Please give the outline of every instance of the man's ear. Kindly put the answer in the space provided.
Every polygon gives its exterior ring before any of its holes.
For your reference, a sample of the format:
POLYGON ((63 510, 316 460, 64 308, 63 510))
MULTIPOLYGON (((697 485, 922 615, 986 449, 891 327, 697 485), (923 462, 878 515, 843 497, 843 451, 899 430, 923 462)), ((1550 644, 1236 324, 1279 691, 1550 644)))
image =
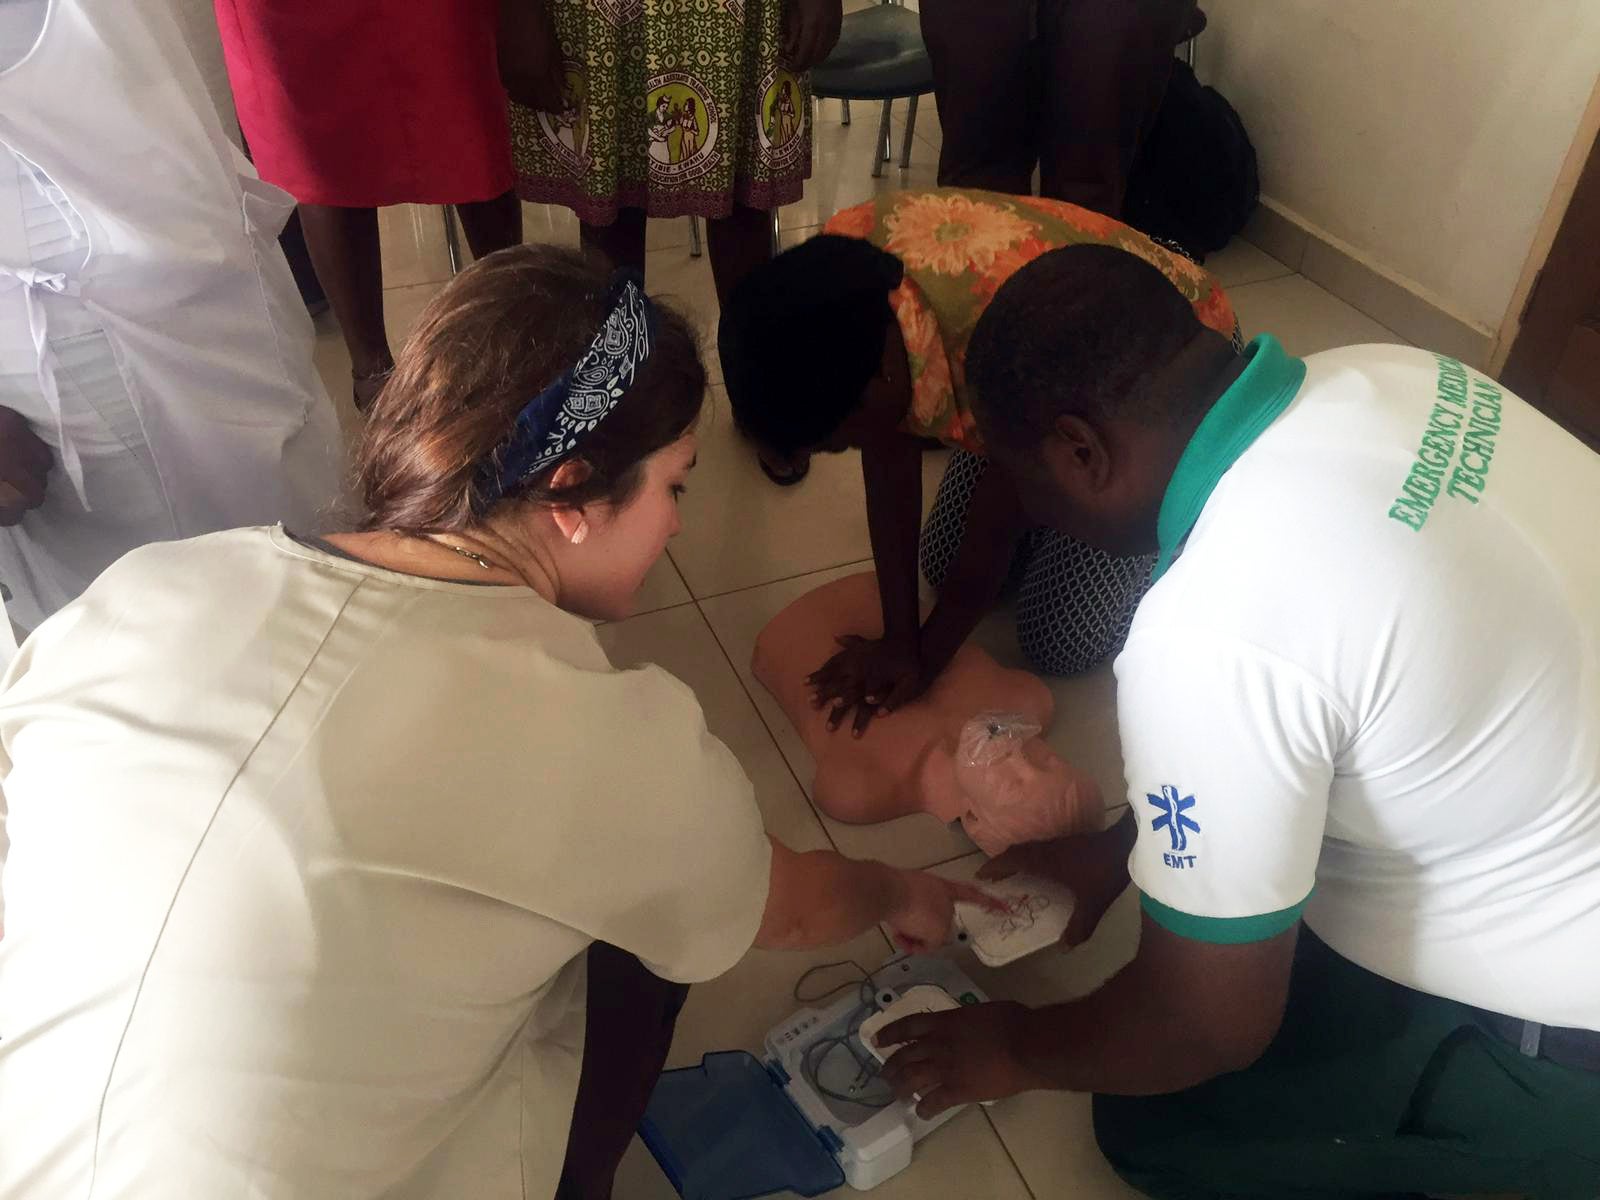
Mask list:
POLYGON ((1092 423, 1077 415, 1061 415, 1054 420, 1050 437, 1045 442, 1044 453, 1052 474, 1061 486, 1077 496, 1089 496, 1103 491, 1110 480, 1112 463, 1109 448, 1099 429, 1092 423))

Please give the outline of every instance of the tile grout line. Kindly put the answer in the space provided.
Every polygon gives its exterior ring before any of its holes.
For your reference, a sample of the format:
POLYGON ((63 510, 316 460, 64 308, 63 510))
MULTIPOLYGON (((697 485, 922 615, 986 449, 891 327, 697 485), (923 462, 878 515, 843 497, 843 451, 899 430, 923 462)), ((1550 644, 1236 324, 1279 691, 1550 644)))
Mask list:
POLYGON ((685 580, 686 587, 695 603, 725 598, 766 587, 836 570, 873 563, 873 559, 869 557, 826 566, 817 567, 767 581, 734 587, 725 591, 709 593, 703 596, 694 593, 693 587, 685 580))
MULTIPOLYGON (((728 666, 733 672, 735 679, 768 736, 795 785, 799 791, 829 847, 836 853, 848 857, 835 841, 826 821, 818 810, 809 793, 799 779, 777 739, 760 706, 755 700, 716 629, 697 599, 694 605, 728 666)), ((872 928, 884 942, 886 950, 892 956, 898 949, 880 923, 875 923, 872 928)))
POLYGON ((1027 1176, 1023 1171, 999 1127, 994 1120, 990 1110, 979 1105, 979 1111, 989 1126, 1007 1159, 1015 1172, 1030 1200, 1039 1200, 1027 1176))
POLYGON ((761 710, 727 648, 700 602, 696 599, 693 604, 734 676, 740 690, 757 717, 783 764, 800 793, 829 846, 837 853, 842 853, 806 788, 802 784, 770 725, 761 710))
MULTIPOLYGON (((1300 279, 1327 297, 1381 329, 1396 340, 1396 344, 1411 346, 1416 344, 1378 318, 1319 284, 1297 271, 1293 271, 1267 279, 1255 280, 1247 284, 1223 285, 1230 298, 1248 288, 1279 282, 1288 279, 1300 279)), ((1250 330, 1244 330, 1246 336, 1250 336, 1250 330)))

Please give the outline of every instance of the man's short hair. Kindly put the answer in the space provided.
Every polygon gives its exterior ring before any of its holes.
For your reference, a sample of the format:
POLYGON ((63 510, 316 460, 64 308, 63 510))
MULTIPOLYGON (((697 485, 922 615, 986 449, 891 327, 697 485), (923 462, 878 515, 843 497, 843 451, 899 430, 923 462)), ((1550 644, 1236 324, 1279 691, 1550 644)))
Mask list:
POLYGON ((980 431, 986 440, 1024 449, 1041 443, 1060 416, 1073 415, 1094 420, 1183 418, 1189 396, 1155 393, 1147 386, 1153 376, 1204 329, 1190 303, 1162 272, 1137 255, 1106 245, 1078 244, 1052 250, 1023 267, 1002 286, 979 321, 969 345, 966 368, 980 431))

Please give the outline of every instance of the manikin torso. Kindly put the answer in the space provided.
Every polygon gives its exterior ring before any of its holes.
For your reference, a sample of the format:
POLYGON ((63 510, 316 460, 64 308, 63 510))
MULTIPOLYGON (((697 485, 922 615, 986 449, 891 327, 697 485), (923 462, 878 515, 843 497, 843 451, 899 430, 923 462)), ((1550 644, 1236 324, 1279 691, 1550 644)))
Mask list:
POLYGON ((876 823, 924 811, 946 822, 961 820, 969 836, 992 855, 1009 845, 1097 827, 1104 807, 1098 785, 1055 755, 1036 733, 1048 730, 1055 707, 1047 685, 1028 672, 1004 668, 978 647, 967 644, 922 697, 893 714, 875 719, 861 739, 827 728, 828 712, 813 707, 807 678, 837 650, 837 637, 848 634, 875 637, 881 635, 881 613, 875 575, 868 573, 835 581, 807 594, 779 614, 758 637, 752 668, 778 701, 816 761, 813 795, 818 807, 838 820, 858 824, 876 823), (977 717, 980 722, 963 738, 963 729, 977 717), (981 765, 972 759, 975 746, 985 760, 981 765))

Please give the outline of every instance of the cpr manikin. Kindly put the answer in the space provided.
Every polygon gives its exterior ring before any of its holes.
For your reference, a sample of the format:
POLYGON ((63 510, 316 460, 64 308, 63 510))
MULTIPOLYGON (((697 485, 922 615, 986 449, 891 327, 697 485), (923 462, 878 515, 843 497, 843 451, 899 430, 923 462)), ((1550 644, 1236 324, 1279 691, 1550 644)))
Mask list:
POLYGON ((861 739, 827 728, 828 711, 813 708, 807 677, 834 653, 842 635, 880 636, 881 614, 875 575, 868 573, 832 582, 801 597, 770 622, 757 640, 753 672, 779 702, 816 762, 813 796, 818 807, 838 820, 859 824, 875 823, 925 811, 946 822, 960 820, 975 844, 992 857, 1011 845, 1099 828, 1104 804, 1097 783, 1058 757, 1040 737, 1053 717, 1053 697, 1042 681, 1027 672, 1003 668, 977 646, 965 645, 924 696, 893 714, 876 718, 861 739))

